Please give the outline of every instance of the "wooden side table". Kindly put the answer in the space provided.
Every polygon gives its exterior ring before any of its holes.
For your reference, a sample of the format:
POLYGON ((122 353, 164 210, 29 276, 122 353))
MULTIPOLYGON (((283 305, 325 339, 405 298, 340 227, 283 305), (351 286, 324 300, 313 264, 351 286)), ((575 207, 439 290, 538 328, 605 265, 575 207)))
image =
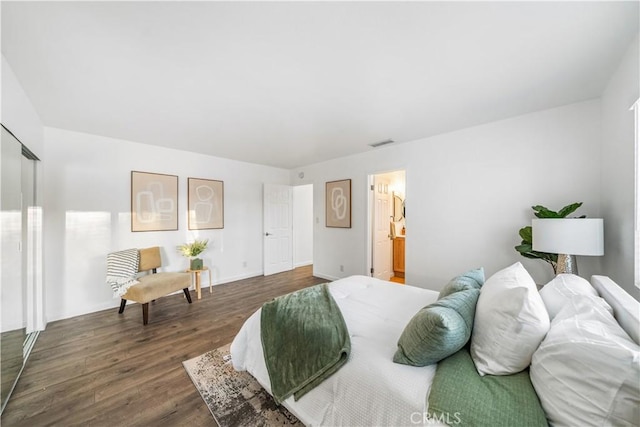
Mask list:
POLYGON ((195 286, 197 294, 197 299, 201 299, 201 273, 205 271, 208 273, 209 279, 209 290, 211 294, 212 292, 211 273, 208 267, 205 266, 201 269, 197 269, 193 270, 191 269, 187 269, 186 272, 194 274, 195 278, 195 286))

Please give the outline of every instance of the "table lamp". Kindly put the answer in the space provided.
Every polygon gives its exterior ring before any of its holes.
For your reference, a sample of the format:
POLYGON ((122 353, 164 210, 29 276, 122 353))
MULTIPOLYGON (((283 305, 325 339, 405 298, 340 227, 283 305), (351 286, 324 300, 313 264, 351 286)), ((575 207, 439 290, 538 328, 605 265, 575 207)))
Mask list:
POLYGON ((557 219, 545 218, 545 219, 532 219, 532 247, 534 251, 558 254, 556 274, 567 273, 578 275, 578 270, 575 255, 598 256, 604 255, 603 226, 603 218, 567 218, 557 219))

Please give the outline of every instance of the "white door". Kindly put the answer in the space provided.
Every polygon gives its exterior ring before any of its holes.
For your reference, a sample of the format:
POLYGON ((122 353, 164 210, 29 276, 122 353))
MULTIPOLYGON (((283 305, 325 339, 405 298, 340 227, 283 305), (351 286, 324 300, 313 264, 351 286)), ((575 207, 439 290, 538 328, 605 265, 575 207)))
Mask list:
POLYGON ((392 248, 390 234, 390 228, 392 219, 391 214, 392 193, 389 188, 390 183, 388 179, 381 176, 374 176, 374 194, 373 247, 373 277, 385 280, 389 280, 391 276, 391 261, 392 248))
POLYGON ((264 234, 263 238, 264 246, 263 252, 264 262, 264 276, 294 269, 293 268, 293 241, 292 237, 293 233, 292 217, 293 209, 293 191, 292 186, 264 184, 263 196, 264 210, 264 234))

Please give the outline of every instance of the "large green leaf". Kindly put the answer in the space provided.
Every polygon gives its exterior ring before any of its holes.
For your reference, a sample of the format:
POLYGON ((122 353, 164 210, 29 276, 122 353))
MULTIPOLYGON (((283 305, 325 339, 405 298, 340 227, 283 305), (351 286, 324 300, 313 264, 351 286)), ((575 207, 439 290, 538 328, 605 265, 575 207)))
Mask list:
POLYGON ((520 245, 515 246, 515 249, 519 252, 524 253, 533 251, 532 250, 532 245, 523 241, 520 245))
POLYGON ((540 259, 553 265, 557 262, 557 254, 552 254, 535 251, 531 250, 531 245, 527 243, 522 243, 522 244, 514 247, 522 256, 527 258, 534 259, 540 259))
POLYGON ((540 257, 533 253, 529 252, 521 252, 521 255, 524 257, 532 259, 541 259, 540 257))
POLYGON ((537 206, 531 206, 534 211, 534 215, 539 218, 558 218, 560 217, 558 213, 540 205, 535 205, 537 206))
POLYGON ((566 206, 561 209, 558 213, 559 214, 561 218, 565 218, 570 214, 574 212, 580 207, 582 206, 583 202, 577 202, 566 206))
POLYGON ((523 241, 531 243, 532 241, 532 227, 530 226, 525 226, 519 230, 519 234, 523 241))

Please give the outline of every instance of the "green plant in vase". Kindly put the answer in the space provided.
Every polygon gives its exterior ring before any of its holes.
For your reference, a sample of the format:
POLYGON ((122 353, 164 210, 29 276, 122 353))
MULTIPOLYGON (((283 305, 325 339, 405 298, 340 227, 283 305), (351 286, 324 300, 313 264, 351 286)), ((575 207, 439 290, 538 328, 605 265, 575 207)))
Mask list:
MULTIPOLYGON (((558 254, 534 251, 532 247, 533 243, 532 232, 532 228, 530 225, 524 227, 519 230, 519 234, 522 239, 521 244, 513 248, 523 256, 532 259, 540 259, 548 263, 552 266, 554 272, 556 274, 558 254)), ((565 218, 577 210, 584 203, 580 202, 576 202, 568 205, 556 212, 540 205, 532 206, 534 214, 537 218, 565 218)), ((587 215, 583 215, 576 218, 585 218, 587 215)))
POLYGON ((208 243, 208 239, 200 240, 196 239, 191 243, 186 243, 181 245, 177 247, 178 251, 184 256, 190 258, 190 270, 201 270, 203 267, 203 260, 197 257, 206 250, 208 243))

